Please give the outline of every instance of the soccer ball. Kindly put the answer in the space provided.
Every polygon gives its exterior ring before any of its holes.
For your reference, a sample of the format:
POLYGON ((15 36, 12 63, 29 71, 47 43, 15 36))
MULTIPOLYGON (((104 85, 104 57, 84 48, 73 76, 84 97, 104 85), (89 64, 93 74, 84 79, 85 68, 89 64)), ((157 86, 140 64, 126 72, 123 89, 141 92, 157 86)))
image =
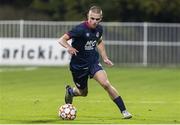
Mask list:
POLYGON ((64 120, 74 120, 76 117, 77 110, 76 109, 72 104, 66 104, 62 105, 59 109, 58 114, 58 116, 64 120))

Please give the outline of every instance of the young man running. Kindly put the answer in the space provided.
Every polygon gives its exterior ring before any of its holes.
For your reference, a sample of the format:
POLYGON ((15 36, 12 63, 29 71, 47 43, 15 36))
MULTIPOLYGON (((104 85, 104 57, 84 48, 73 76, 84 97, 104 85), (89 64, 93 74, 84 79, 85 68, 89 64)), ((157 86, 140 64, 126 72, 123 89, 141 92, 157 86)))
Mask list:
POLYGON ((110 66, 113 66, 113 64, 106 54, 104 43, 102 39, 102 35, 103 31, 102 27, 99 23, 101 22, 102 18, 102 10, 100 7, 96 6, 92 6, 89 10, 88 14, 87 15, 87 21, 84 22, 78 25, 70 31, 62 36, 58 41, 63 47, 67 48, 67 51, 72 55, 70 63, 70 69, 72 73, 74 83, 75 83, 76 87, 71 88, 68 84, 66 87, 65 102, 68 103, 72 103, 73 99, 73 97, 78 96, 87 96, 88 92, 88 77, 95 79, 107 92, 111 98, 115 103, 118 107, 123 116, 124 119, 128 119, 132 117, 132 115, 127 111, 124 103, 121 97, 118 93, 116 89, 112 86, 107 77, 107 73, 103 70, 102 66, 99 62, 99 54, 100 54, 102 58, 104 63, 110 66), (67 41, 72 38, 72 42, 71 46, 67 41))

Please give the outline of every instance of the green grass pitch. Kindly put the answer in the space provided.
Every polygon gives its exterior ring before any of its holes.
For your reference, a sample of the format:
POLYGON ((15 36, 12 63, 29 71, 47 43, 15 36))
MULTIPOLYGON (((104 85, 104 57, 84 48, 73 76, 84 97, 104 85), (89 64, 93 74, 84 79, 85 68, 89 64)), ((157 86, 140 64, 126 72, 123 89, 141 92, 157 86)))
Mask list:
POLYGON ((32 124, 36 123, 63 124, 95 124, 93 123, 102 124, 176 124, 180 123, 180 69, 176 68, 120 68, 116 67, 112 68, 105 68, 108 74, 109 79, 113 85, 119 92, 123 98, 129 111, 133 114, 133 118, 128 120, 123 119, 118 109, 101 86, 93 80, 89 80, 89 93, 87 97, 79 97, 75 98, 73 103, 77 109, 77 118, 72 121, 61 120, 57 115, 59 106, 64 104, 65 83, 69 83, 73 86, 71 76, 68 67, 39 67, 34 69, 32 68, 13 67, 9 68, 5 67, 0 67, 0 124, 7 123, 20 124, 18 123, 32 124))

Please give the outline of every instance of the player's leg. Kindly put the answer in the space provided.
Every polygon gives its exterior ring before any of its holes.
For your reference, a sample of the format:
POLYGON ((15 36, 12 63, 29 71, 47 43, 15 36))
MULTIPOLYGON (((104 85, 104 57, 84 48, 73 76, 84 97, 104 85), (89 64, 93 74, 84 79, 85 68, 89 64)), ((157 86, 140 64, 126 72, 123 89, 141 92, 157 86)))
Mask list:
POLYGON ((117 91, 110 83, 107 77, 107 75, 105 71, 104 70, 100 70, 96 72, 93 78, 99 83, 100 83, 100 84, 108 93, 112 100, 113 100, 119 96, 118 92, 117 91))
POLYGON ((71 87, 69 86, 71 85, 67 85, 65 89, 66 89, 65 96, 65 103, 68 104, 72 104, 73 100, 73 92, 71 87))
POLYGON ((87 96, 88 92, 88 88, 87 84, 88 80, 88 74, 80 72, 74 72, 72 73, 74 84, 75 82, 76 87, 70 87, 68 84, 66 87, 65 102, 68 103, 72 103, 73 99, 73 97, 78 96, 87 96))
POLYGON ((131 118, 132 116, 126 109, 125 105, 122 98, 121 97, 117 91, 110 83, 107 76, 106 72, 104 70, 100 70, 95 73, 93 78, 105 89, 111 98, 116 104, 120 110, 123 115, 124 118, 127 119, 131 118))
POLYGON ((87 86, 88 82, 88 71, 80 71, 76 72, 72 72, 73 80, 76 86, 74 87, 73 88, 73 92, 74 96, 87 96, 88 92, 88 84, 87 86))
POLYGON ((88 95, 88 88, 87 87, 83 89, 81 89, 76 87, 71 88, 73 89, 73 92, 74 96, 84 96, 84 97, 88 95))

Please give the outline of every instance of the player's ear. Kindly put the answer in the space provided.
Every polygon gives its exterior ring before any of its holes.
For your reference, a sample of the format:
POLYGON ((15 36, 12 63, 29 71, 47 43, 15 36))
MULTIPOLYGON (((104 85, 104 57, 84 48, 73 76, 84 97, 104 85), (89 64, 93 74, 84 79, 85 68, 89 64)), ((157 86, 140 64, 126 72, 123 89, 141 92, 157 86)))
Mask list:
POLYGON ((101 14, 101 21, 103 18, 103 14, 101 14))

